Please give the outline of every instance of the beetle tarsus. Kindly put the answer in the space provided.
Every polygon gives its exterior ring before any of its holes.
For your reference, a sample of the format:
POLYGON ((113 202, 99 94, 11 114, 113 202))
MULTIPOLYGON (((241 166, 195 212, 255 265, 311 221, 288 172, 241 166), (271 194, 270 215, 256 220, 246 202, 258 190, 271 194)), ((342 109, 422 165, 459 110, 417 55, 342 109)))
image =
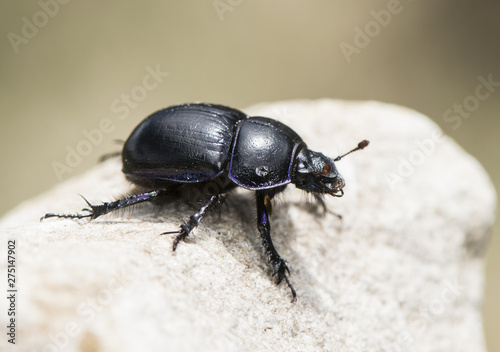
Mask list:
POLYGON ((172 251, 176 251, 178 245, 181 241, 185 241, 189 234, 189 233, 183 230, 177 232, 180 233, 176 236, 175 237, 173 243, 172 251))
POLYGON ((287 276, 285 274, 284 278, 291 291, 292 297, 291 303, 292 301, 292 303, 296 301, 297 300, 296 293, 296 292, 294 288, 290 282, 287 276))
POLYGON ((70 214, 50 213, 46 213, 43 217, 39 218, 41 223, 44 219, 55 217, 59 218, 63 218, 76 219, 74 218, 80 219, 89 217, 92 218, 93 214, 90 210, 86 208, 81 210, 83 211, 90 211, 88 214, 77 213, 75 214, 70 214))
POLYGON ((110 203, 106 203, 99 205, 92 205, 88 200, 81 196, 89 206, 91 208, 83 208, 81 212, 88 212, 86 213, 67 214, 53 213, 48 213, 43 216, 40 220, 41 221, 48 218, 55 217, 60 218, 77 219, 88 218, 92 220, 100 216, 101 215, 106 213, 106 206, 110 203))
POLYGON ((181 229, 177 231, 170 231, 161 233, 160 235, 177 234, 174 238, 173 244, 172 247, 172 251, 175 252, 179 243, 182 241, 185 241, 191 231, 186 228, 185 224, 183 224, 182 226, 181 224, 181 229))
POLYGON ((280 284, 286 273, 290 274, 290 272, 288 267, 285 262, 279 255, 277 259, 272 261, 273 270, 272 275, 273 276, 274 276, 278 273, 278 277, 277 284, 280 284))
POLYGON ((292 297, 292 302, 296 301, 296 292, 288 277, 289 274, 290 276, 290 271, 284 260, 278 255, 278 256, 277 260, 272 262, 272 267, 273 269, 272 276, 276 276, 277 274, 277 279, 276 284, 279 285, 283 280, 284 279, 291 291, 292 297))

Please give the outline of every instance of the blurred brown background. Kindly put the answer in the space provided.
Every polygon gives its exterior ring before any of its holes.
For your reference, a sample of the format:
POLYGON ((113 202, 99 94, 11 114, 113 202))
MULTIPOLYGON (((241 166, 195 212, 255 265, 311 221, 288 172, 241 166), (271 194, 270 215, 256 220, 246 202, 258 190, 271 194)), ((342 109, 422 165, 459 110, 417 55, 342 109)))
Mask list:
MULTIPOLYGON (((216 102, 240 108, 257 102, 301 98, 333 98, 383 101, 407 106, 428 115, 484 165, 496 186, 500 190, 500 168, 496 153, 500 148, 500 86, 491 88, 488 98, 474 99, 480 76, 500 83, 500 2, 446 1, 439 2, 402 0, 353 2, 341 1, 301 1, 237 0, 148 2, 43 0, 2 3, 0 27, 3 38, 0 45, 0 143, 2 172, 0 213, 70 177, 91 168, 102 154, 119 149, 112 140, 126 138, 136 124, 151 112, 172 104, 194 101, 216 102), (446 110, 465 102, 468 111, 447 115, 446 110)), ((484 319, 489 351, 499 351, 500 297, 499 269, 500 265, 500 228, 496 225, 488 254, 486 297, 484 319)))

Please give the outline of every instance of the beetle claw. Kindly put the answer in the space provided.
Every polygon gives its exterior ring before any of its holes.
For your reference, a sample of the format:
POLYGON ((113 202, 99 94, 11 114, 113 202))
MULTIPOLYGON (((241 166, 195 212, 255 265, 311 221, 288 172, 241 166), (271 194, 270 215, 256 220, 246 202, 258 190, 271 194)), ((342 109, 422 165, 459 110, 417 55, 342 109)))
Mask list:
POLYGON ((175 252, 178 245, 181 241, 185 241, 186 237, 187 238, 189 234, 181 225, 181 229, 176 231, 169 231, 161 233, 160 235, 175 234, 177 234, 174 238, 172 249, 175 252))
POLYGON ((290 275, 290 271, 285 261, 281 258, 280 258, 275 262, 273 262, 272 266, 273 270, 272 274, 273 278, 276 274, 277 276, 277 280, 276 284, 279 285, 283 280, 284 279, 291 291, 292 295, 292 302, 296 302, 296 292, 291 283, 289 280, 288 275, 290 275))
POLYGON ((291 274, 290 273, 289 269, 284 260, 280 258, 277 262, 273 263, 272 268, 273 270, 272 275, 273 277, 277 275, 277 284, 280 284, 283 279, 286 275, 287 272, 289 276, 291 274))

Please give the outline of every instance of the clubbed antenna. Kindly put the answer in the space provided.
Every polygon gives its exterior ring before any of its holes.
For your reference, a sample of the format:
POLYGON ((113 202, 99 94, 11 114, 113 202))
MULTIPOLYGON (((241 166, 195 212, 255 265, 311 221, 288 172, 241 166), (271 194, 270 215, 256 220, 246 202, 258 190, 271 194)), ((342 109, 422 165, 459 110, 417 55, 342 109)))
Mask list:
POLYGON ((359 142, 357 147, 346 153, 334 159, 335 163, 336 162, 340 160, 347 155, 358 150, 362 150, 363 149, 369 145, 369 141, 368 140, 364 140, 360 142, 359 142))

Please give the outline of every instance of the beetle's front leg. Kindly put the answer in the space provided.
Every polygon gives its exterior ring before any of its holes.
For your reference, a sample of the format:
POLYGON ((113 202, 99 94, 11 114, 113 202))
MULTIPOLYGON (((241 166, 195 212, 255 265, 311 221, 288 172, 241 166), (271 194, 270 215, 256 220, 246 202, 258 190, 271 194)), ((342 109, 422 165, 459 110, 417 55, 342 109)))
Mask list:
POLYGON ((332 211, 329 211, 326 205, 324 200, 324 196, 320 194, 316 193, 312 193, 313 197, 314 197, 318 204, 323 210, 323 215, 325 215, 328 213, 329 213, 339 218, 339 220, 342 220, 342 215, 332 211))
POLYGON ((277 275, 277 284, 280 284, 283 279, 286 281, 291 291, 293 297, 292 301, 296 301, 296 292, 289 280, 287 274, 290 274, 289 270, 285 262, 278 253, 275 248, 272 241, 270 231, 270 215, 272 211, 271 200, 271 196, 264 191, 256 191, 257 211, 257 224, 262 240, 262 244, 266 252, 268 258, 268 262, 272 265, 273 272, 272 273, 273 276, 277 275))

